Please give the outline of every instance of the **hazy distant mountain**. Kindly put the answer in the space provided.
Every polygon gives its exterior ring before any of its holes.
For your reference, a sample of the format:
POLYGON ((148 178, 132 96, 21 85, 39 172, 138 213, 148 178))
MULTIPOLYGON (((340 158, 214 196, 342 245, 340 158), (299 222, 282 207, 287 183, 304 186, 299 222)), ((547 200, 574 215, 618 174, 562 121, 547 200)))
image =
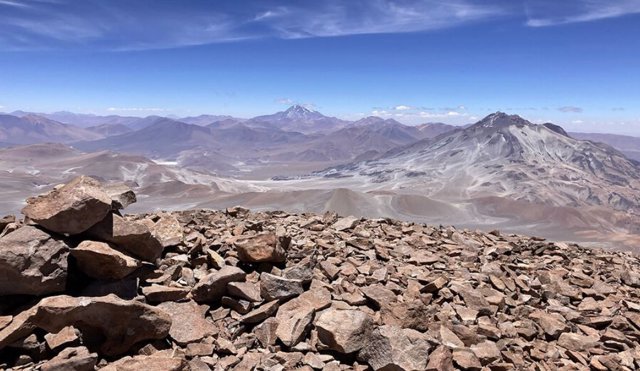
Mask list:
POLYGON ((106 149, 121 152, 140 154, 156 157, 175 157, 180 151, 199 146, 208 146, 215 145, 215 141, 208 128, 189 124, 167 118, 150 117, 144 122, 149 124, 139 130, 94 141, 77 143, 73 146, 86 151, 93 151, 106 149))
POLYGON ((20 117, 33 114, 66 124, 85 128, 103 125, 127 125, 132 122, 139 120, 139 117, 134 117, 114 115, 102 116, 91 114, 81 114, 65 111, 50 113, 33 113, 22 111, 16 111, 11 114, 20 117))
POLYGON ((108 137, 127 133, 133 131, 132 129, 125 125, 121 124, 103 124, 101 125, 85 128, 90 131, 101 135, 105 137, 108 137))
POLYGON ((275 127, 285 131, 292 131, 304 133, 325 133, 334 131, 347 125, 350 122, 333 117, 325 116, 318 112, 306 108, 300 105, 295 105, 284 111, 273 114, 255 117, 245 122, 249 127, 275 127))
POLYGON ((613 134, 591 133, 577 133, 573 132, 569 134, 576 139, 588 140, 596 142, 604 143, 613 147, 625 154, 629 158, 640 161, 640 137, 613 134))
POLYGON ((372 158, 395 147, 413 142, 419 139, 419 131, 414 127, 404 125, 392 119, 384 119, 377 117, 368 117, 353 123, 346 127, 316 138, 303 145, 296 154, 295 158, 306 161, 331 161, 336 160, 349 161, 357 158, 361 159, 372 158))
POLYGON ((575 139, 552 127, 532 124, 518 116, 498 112, 465 129, 442 135, 434 139, 420 141, 408 146, 391 151, 373 161, 359 163, 328 171, 326 175, 352 176, 365 177, 376 183, 392 182, 397 186, 417 189, 437 199, 467 199, 496 196, 542 204, 561 206, 606 206, 610 208, 640 214, 640 168, 622 154, 610 147, 575 139))
POLYGON ((101 138, 101 135, 91 131, 70 125, 65 124, 32 114, 30 114, 20 117, 9 115, 0 115, 0 142, 12 144, 26 144, 50 142, 67 143, 83 140, 91 140, 101 138))
POLYGON ((187 123, 201 126, 205 126, 210 125, 216 122, 225 121, 242 122, 247 120, 243 119, 237 118, 227 115, 212 115, 204 114, 199 116, 178 118, 177 120, 187 123))

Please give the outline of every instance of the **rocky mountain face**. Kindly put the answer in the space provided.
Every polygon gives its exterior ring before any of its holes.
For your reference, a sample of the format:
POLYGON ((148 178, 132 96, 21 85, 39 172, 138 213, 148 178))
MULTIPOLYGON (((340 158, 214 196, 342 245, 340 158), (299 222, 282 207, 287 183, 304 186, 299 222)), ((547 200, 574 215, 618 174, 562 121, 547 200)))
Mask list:
POLYGON ((541 204, 561 206, 604 206, 638 215, 640 211, 640 166, 612 148, 592 142, 572 139, 561 128, 544 125, 535 125, 518 116, 496 113, 467 128, 394 149, 372 161, 359 163, 327 171, 334 177, 337 172, 343 176, 362 176, 375 183, 393 182, 404 186, 422 190, 425 194, 436 195, 441 199, 498 196, 541 204))
POLYGON ((345 370, 634 370, 640 368, 640 263, 635 255, 580 247, 495 231, 488 233, 381 219, 278 212, 253 213, 238 207, 223 211, 199 210, 122 216, 121 210, 137 200, 134 194, 123 185, 104 185, 91 178, 81 177, 49 193, 27 201, 24 221, 8 216, 0 220, 0 368, 54 370, 345 370))
POLYGON ((569 134, 576 139, 587 140, 606 144, 622 152, 629 158, 640 162, 640 137, 613 134, 593 133, 575 133, 573 132, 569 134))

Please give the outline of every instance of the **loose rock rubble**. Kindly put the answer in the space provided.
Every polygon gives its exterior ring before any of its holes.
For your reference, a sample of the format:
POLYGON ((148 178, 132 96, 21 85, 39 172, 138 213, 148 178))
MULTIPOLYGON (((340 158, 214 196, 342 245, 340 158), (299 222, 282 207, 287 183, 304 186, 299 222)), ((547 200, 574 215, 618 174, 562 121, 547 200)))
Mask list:
POLYGON ((135 201, 135 195, 121 185, 103 187, 94 179, 82 177, 41 197, 30 199, 24 222, 8 216, 0 221, 0 369, 75 370, 362 370, 634 370, 640 368, 640 261, 629 253, 595 250, 518 235, 461 230, 382 219, 341 218, 331 213, 321 215, 268 212, 253 213, 239 207, 221 211, 202 210, 140 215, 121 215, 119 210, 135 201))

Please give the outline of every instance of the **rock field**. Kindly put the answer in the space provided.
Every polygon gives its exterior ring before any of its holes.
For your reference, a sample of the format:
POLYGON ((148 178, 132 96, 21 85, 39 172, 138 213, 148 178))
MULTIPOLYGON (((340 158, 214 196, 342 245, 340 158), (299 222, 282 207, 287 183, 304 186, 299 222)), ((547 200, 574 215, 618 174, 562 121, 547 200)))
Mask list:
POLYGON ((0 219, 0 369, 140 371, 191 370, 377 370, 640 370, 640 261, 630 253, 592 249, 525 236, 431 226, 386 219, 363 219, 336 215, 292 214, 277 211, 253 213, 238 207, 222 211, 200 210, 127 216, 119 211, 137 200, 127 187, 104 185, 89 177, 81 177, 47 194, 27 200, 24 219, 8 216, 0 219))

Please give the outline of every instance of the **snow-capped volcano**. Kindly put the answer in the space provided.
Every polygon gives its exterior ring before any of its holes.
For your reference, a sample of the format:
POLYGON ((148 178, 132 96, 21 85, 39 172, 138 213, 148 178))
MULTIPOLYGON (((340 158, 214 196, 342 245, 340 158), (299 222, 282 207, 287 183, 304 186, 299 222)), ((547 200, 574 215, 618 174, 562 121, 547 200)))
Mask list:
POLYGON ((282 112, 282 118, 293 120, 312 120, 321 119, 325 117, 325 116, 318 112, 307 108, 301 105, 294 105, 289 108, 286 111, 282 112))
POLYGON ((301 105, 293 105, 285 111, 278 112, 270 115, 259 116, 245 122, 246 125, 252 127, 275 127, 282 130, 289 131, 295 131, 303 133, 325 133, 337 130, 347 125, 350 122, 333 117, 326 116, 316 111, 311 110, 301 105))

